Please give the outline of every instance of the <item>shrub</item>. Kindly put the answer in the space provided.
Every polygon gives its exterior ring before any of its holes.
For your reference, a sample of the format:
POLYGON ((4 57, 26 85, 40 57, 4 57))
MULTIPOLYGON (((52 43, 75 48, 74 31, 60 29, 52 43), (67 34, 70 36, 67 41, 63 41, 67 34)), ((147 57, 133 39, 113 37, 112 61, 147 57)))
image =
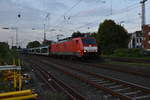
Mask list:
POLYGON ((132 48, 134 49, 116 49, 112 55, 112 56, 123 57, 150 57, 150 52, 146 51, 145 51, 142 49, 132 48))
POLYGON ((1 65, 6 64, 12 64, 12 60, 14 57, 15 59, 17 55, 16 51, 12 50, 9 49, 9 47, 8 43, 2 42, 0 42, 0 63, 1 65))

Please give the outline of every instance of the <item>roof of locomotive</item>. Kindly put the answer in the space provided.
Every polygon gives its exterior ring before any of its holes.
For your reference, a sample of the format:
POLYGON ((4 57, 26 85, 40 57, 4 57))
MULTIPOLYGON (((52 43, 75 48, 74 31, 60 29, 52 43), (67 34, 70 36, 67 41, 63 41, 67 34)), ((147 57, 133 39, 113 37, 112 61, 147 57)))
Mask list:
POLYGON ((93 37, 78 37, 72 38, 74 37, 70 37, 62 39, 61 39, 57 42, 51 43, 54 44, 66 42, 72 40, 82 39, 87 38, 95 38, 93 37))

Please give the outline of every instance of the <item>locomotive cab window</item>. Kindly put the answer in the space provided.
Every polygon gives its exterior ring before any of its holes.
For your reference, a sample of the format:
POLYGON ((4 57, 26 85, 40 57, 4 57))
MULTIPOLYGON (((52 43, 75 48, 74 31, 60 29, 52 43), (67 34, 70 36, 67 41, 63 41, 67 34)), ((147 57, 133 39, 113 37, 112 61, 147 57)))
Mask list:
POLYGON ((79 42, 77 39, 76 41, 75 41, 77 45, 79 42))
POLYGON ((83 40, 82 38, 83 44, 96 44, 96 40, 92 38, 84 38, 83 40))

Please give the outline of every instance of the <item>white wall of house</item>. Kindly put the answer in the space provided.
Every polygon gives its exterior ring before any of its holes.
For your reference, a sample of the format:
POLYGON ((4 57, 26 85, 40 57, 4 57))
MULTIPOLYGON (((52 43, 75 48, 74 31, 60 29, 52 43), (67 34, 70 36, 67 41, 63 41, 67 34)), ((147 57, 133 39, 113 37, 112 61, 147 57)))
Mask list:
POLYGON ((135 32, 136 33, 132 33, 130 39, 128 46, 128 48, 141 48, 142 46, 143 37, 141 36, 139 36, 139 34, 135 32))

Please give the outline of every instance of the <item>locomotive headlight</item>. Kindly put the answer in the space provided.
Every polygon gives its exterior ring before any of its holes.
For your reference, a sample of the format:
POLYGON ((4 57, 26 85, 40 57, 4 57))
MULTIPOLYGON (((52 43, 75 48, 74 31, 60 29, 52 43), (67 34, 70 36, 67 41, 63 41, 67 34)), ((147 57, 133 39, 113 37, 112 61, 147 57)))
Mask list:
POLYGON ((84 50, 84 52, 87 52, 87 50, 84 50))

